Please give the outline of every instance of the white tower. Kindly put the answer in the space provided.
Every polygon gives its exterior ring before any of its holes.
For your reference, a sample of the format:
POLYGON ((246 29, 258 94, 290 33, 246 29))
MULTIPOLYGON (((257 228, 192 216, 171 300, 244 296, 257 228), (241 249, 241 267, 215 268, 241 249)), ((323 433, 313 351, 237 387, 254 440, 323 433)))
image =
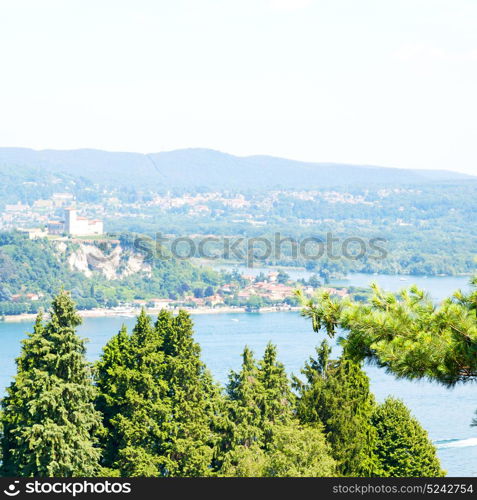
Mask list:
POLYGON ((68 208, 66 209, 65 210, 65 230, 67 234, 74 234, 76 233, 77 225, 77 210, 72 208, 68 208))

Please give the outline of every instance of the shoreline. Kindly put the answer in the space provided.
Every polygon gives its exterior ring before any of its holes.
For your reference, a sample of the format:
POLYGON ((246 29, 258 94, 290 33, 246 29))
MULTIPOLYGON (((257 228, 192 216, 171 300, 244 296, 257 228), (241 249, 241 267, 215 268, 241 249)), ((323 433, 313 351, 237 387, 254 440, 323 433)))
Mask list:
MULTIPOLYGON (((261 308, 257 311, 247 311, 245 307, 233 307, 229 306, 217 307, 210 307, 200 306, 196 308, 178 307, 173 309, 166 307, 166 309, 177 313, 179 309, 183 309, 192 315, 217 314, 246 313, 258 314, 273 312, 293 312, 300 311, 302 307, 282 306, 270 306, 261 308)), ((127 307, 121 308, 120 307, 110 309, 106 308, 102 308, 87 310, 79 310, 78 313, 82 318, 99 318, 116 317, 135 318, 139 313, 141 308, 127 307)), ((365 273, 354 273, 341 280, 334 281, 326 286, 348 287, 353 286, 359 288, 369 288, 361 284, 350 283, 350 279, 354 274, 365 275, 372 281, 378 277, 393 277, 398 278, 402 281, 410 281, 414 277, 410 275, 384 275, 386 274, 373 275, 365 273)), ((37 315, 36 313, 22 313, 17 315, 6 315, 0 316, 0 323, 34 322, 37 315)), ((474 274, 459 273, 453 276, 413 276, 416 278, 423 279, 427 278, 434 279, 445 279, 454 278, 458 279, 467 278, 474 274)), ((146 308, 147 313, 151 315, 157 315, 163 308, 146 308)), ((401 283, 400 288, 409 286, 410 283, 401 283)), ((44 317, 48 317, 47 313, 44 317)))
MULTIPOLYGON (((257 314, 277 312, 298 312, 303 308, 290 306, 288 307, 264 307, 257 311, 247 311, 245 307, 199 307, 194 309, 185 307, 172 309, 165 308, 173 313, 183 309, 191 315, 218 314, 245 313, 257 314)), ((78 313, 83 319, 88 318, 111 318, 115 317, 134 318, 139 315, 140 309, 131 308, 129 309, 103 309, 79 310, 78 313)), ((34 322, 36 318, 37 314, 33 313, 25 313, 16 315, 5 315, 0 322, 7 323, 34 322)), ((157 315, 164 309, 162 308, 145 308, 148 315, 157 315)), ((49 314, 45 314, 45 318, 48 318, 49 314)))

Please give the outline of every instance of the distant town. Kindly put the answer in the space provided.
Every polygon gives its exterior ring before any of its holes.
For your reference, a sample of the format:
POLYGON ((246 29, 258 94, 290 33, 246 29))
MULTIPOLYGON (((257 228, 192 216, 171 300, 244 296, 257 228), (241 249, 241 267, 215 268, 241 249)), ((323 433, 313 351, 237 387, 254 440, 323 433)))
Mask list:
MULTIPOLYGON (((6 205, 1 218, 2 229, 15 229, 28 235, 30 239, 58 235, 81 236, 98 236, 103 234, 104 228, 102 220, 92 219, 78 215, 78 209, 70 205, 74 202, 74 196, 69 193, 55 193, 49 200, 36 200, 32 206, 20 203, 6 205), (58 217, 61 212, 63 217, 58 217)), ((83 207, 88 211, 92 208, 83 207)))
MULTIPOLYGON (((412 194, 413 190, 395 188, 377 190, 374 198, 361 194, 333 191, 271 191, 260 196, 236 193, 228 194, 216 192, 175 194, 171 193, 146 195, 143 199, 129 202, 119 198, 115 191, 104 191, 99 202, 78 201, 73 193, 63 192, 54 193, 50 198, 34 200, 31 205, 24 203, 7 204, 0 213, 0 230, 18 230, 26 232, 32 238, 60 235, 81 236, 99 236, 105 232, 105 219, 111 219, 115 221, 135 218, 146 222, 161 213, 171 213, 192 218, 229 217, 231 223, 260 227, 267 224, 269 212, 285 201, 290 200, 295 204, 321 201, 326 204, 370 207, 379 206, 382 199, 401 193, 412 194)), ((308 226, 333 223, 334 218, 300 217, 299 226, 308 226)), ((397 218, 393 223, 400 226, 412 225, 403 218, 397 218)), ((355 221, 363 225, 371 224, 371 220, 364 218, 355 221)))

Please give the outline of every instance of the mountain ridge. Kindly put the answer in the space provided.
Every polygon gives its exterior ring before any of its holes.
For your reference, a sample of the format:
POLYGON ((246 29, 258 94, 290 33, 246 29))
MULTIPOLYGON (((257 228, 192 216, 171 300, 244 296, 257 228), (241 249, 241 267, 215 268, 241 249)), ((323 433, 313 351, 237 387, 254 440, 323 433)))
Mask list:
POLYGON ((312 189, 326 187, 375 185, 407 185, 439 182, 477 180, 476 176, 445 170, 404 169, 392 167, 326 162, 307 162, 265 155, 237 156, 215 150, 203 148, 191 148, 153 153, 115 152, 86 148, 71 150, 55 150, 51 149, 37 150, 26 148, 5 148, 0 148, 0 166, 23 166, 41 168, 49 172, 81 176, 95 183, 104 185, 161 188, 196 188, 201 187, 215 189, 312 189))

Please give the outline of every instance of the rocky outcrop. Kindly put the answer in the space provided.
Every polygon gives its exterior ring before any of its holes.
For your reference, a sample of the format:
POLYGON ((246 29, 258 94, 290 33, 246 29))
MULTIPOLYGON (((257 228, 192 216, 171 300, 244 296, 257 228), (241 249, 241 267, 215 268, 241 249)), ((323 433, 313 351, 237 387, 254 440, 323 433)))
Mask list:
POLYGON ((72 245, 59 244, 57 248, 59 252, 66 254, 66 260, 70 270, 83 273, 86 277, 90 277, 99 272, 109 280, 121 279, 137 273, 144 273, 149 276, 152 271, 151 264, 144 262, 144 256, 129 250, 125 250, 119 245, 108 246, 101 248, 93 243, 75 243, 72 245))

